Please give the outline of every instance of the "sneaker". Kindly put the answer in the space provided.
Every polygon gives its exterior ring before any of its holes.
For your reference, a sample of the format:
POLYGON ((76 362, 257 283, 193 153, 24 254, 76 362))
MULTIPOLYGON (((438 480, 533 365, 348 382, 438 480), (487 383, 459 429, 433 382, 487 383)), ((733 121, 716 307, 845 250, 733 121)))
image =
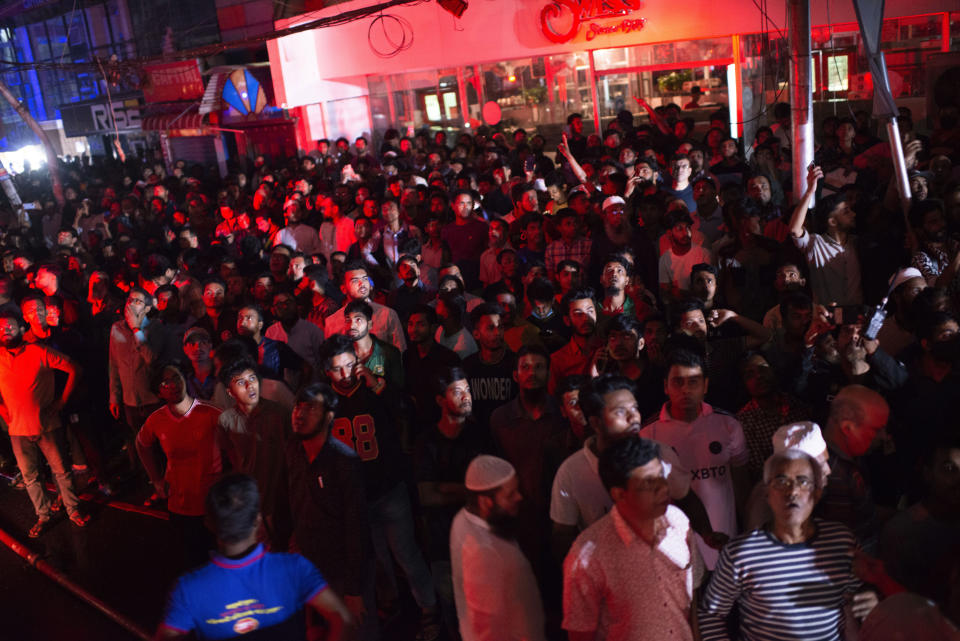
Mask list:
POLYGON ((91 517, 88 515, 83 514, 79 512, 75 512, 69 516, 69 520, 76 526, 80 528, 86 527, 89 522, 91 517))
POLYGON ((37 538, 44 532, 50 521, 47 517, 46 519, 39 519, 29 531, 28 536, 31 538, 37 538))
POLYGON ((416 641, 435 641, 440 637, 441 627, 441 623, 438 608, 428 609, 423 610, 420 621, 419 629, 415 637, 416 641))

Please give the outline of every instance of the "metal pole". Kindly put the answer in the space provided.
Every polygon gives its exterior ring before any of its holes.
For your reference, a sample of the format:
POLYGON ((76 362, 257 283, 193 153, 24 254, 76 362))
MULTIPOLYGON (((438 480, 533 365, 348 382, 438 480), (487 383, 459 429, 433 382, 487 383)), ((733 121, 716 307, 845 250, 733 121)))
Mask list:
POLYGON ((887 132, 891 147, 891 156, 893 161, 896 181, 908 230, 911 228, 908 215, 912 196, 899 130, 896 117, 890 117, 887 122, 887 132))
POLYGON ((0 163, 0 184, 8 199, 17 218, 18 224, 22 227, 29 227, 30 222, 26 215, 23 205, 11 175, 6 170, 1 160, 0 163))
POLYGON ((32 552, 3 530, 0 530, 0 541, 29 564, 82 600, 98 609, 109 618, 135 636, 146 641, 150 640, 151 636, 125 617, 111 609, 108 605, 82 588, 41 559, 38 554, 32 552))
POLYGON ((790 48, 792 55, 790 62, 790 96, 792 119, 792 161, 793 191, 795 198, 804 192, 808 167, 814 160, 814 146, 812 84, 813 74, 811 48, 810 8, 809 0, 787 0, 787 20, 790 48))

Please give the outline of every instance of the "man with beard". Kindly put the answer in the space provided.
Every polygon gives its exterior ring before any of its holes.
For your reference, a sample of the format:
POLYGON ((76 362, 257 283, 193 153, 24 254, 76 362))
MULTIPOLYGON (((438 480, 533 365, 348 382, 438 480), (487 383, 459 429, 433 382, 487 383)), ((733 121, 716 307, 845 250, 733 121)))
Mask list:
POLYGON ((806 259, 810 270, 810 279, 814 301, 820 304, 854 305, 863 303, 860 267, 856 237, 851 234, 855 229, 856 213, 852 210, 843 193, 836 194, 819 199, 816 206, 815 215, 823 233, 810 233, 803 226, 819 180, 824 176, 819 166, 812 166, 807 174, 807 188, 791 217, 788 227, 794 243, 806 259))
POLYGON ((627 249, 631 250, 636 259, 636 269, 645 283, 652 283, 656 277, 657 250, 646 234, 634 230, 627 219, 624 199, 619 196, 610 196, 603 201, 602 212, 602 227, 593 232, 587 282, 594 283, 600 280, 605 257, 627 249))
POLYGON ((450 529, 456 513, 465 504, 466 492, 463 481, 469 463, 478 455, 492 451, 488 430, 480 425, 472 413, 472 396, 466 373, 458 367, 450 367, 435 378, 435 401, 442 413, 439 421, 428 427, 417 441, 415 465, 421 508, 427 531, 427 554, 441 601, 444 624, 455 639, 456 615, 451 578, 450 553, 450 529))
POLYGON ((632 267, 629 261, 620 254, 612 254, 604 258, 600 282, 603 288, 604 297, 601 303, 600 316, 598 323, 598 332, 602 337, 605 333, 605 327, 611 319, 621 314, 635 315, 636 311, 635 303, 626 293, 626 288, 630 278, 632 267))
POLYGON ((441 233, 442 239, 450 248, 452 258, 461 268, 465 285, 471 288, 478 285, 480 257, 487 247, 488 241, 487 223, 474 215, 474 201, 472 191, 460 190, 453 195, 453 206, 456 217, 455 221, 444 226, 441 233))
POLYGON ((48 347, 38 344, 23 343, 23 322, 17 310, 0 309, 0 389, 0 416, 7 424, 13 451, 27 491, 35 510, 38 520, 28 533, 31 538, 39 537, 51 520, 51 507, 39 477, 41 454, 49 464, 71 521, 79 527, 84 527, 90 518, 80 512, 70 475, 57 442, 57 430, 61 428, 60 411, 67 403, 76 386, 79 367, 66 356, 48 347), (68 377, 60 398, 55 398, 54 371, 64 372, 68 377))
MULTIPOLYGON (((372 288, 371 279, 366 266, 361 262, 351 262, 344 265, 341 283, 341 289, 346 296, 347 302, 358 300, 367 302, 372 307, 371 331, 382 340, 389 342, 402 352, 406 350, 406 342, 403 332, 403 327, 395 310, 370 300, 370 295, 372 288)), ((343 334, 346 328, 345 305, 325 319, 325 336, 330 337, 336 334, 343 334)))
POLYGON ((523 501, 518 474, 507 460, 482 454, 470 462, 464 478, 467 505, 456 514, 450 533, 450 548, 453 584, 462 641, 492 641, 502 639, 522 639, 526 641, 545 641, 543 605, 531 565, 514 538, 523 501))
POLYGON ((154 391, 165 405, 151 414, 145 422, 136 439, 136 449, 158 497, 167 500, 167 508, 180 538, 186 568, 204 563, 209 548, 209 534, 204 527, 205 499, 208 491, 222 471, 222 462, 218 445, 218 419, 221 412, 217 407, 192 397, 187 393, 185 380, 180 365, 168 364, 155 370, 152 382, 154 391), (164 472, 159 450, 166 456, 167 464, 164 472))
MULTIPOLYGON (((407 322, 413 308, 429 301, 430 297, 424 283, 421 279, 421 264, 417 257, 409 254, 400 255, 397 265, 397 275, 402 283, 391 292, 388 298, 389 306, 394 309, 403 323, 407 322)), ((414 241, 419 245, 420 241, 414 241)))
POLYGON ((891 277, 889 282, 890 290, 889 308, 890 312, 884 321, 877 337, 880 347, 889 354, 896 356, 909 346, 916 342, 916 336, 910 331, 914 325, 910 313, 910 308, 914 300, 920 292, 927 288, 928 284, 920 271, 913 267, 907 267, 900 270, 891 277))
POLYGON ((599 476, 614 502, 613 509, 578 537, 564 563, 563 627, 572 641, 647 639, 693 641, 692 612, 695 591, 703 577, 703 569, 689 521, 680 509, 671 505, 667 467, 659 458, 663 448, 651 441, 640 438, 623 438, 608 446, 598 458, 599 476))
POLYGON ((401 449, 401 438, 394 419, 399 403, 399 389, 384 388, 379 395, 375 393, 376 378, 366 370, 358 370, 359 360, 355 354, 353 341, 348 336, 332 336, 324 346, 324 368, 338 399, 336 413, 331 430, 332 436, 355 450, 361 459, 368 513, 378 558, 395 590, 396 578, 392 571, 394 561, 403 569, 414 598, 421 609, 420 629, 424 638, 435 639, 439 632, 439 618, 433 580, 415 538, 413 519, 404 474, 407 464, 401 449))
POLYGON ((915 199, 910 209, 911 223, 921 245, 911 258, 911 264, 919 270, 930 286, 950 287, 960 267, 960 247, 955 239, 949 237, 942 201, 935 200, 919 201, 915 199))
POLYGON ((524 526, 520 540, 536 566, 541 559, 533 556, 533 550, 542 550, 549 498, 549 482, 544 473, 545 454, 543 444, 550 437, 563 431, 565 421, 555 401, 547 392, 550 356, 541 346, 525 346, 518 351, 514 376, 519 394, 514 400, 496 409, 490 418, 490 431, 499 452, 516 467, 523 494, 530 504, 523 516, 524 526))
POLYGON ((326 383, 313 383, 302 390, 297 396, 291 419, 293 437, 286 445, 287 478, 293 529, 292 547, 316 565, 336 592, 343 595, 345 604, 359 624, 358 637, 364 641, 373 641, 379 637, 376 613, 375 584, 375 567, 361 461, 352 447, 330 436, 338 401, 338 395, 326 383))
POLYGON ((372 389, 378 396, 389 386, 391 394, 399 394, 403 388, 404 380, 401 354, 396 348, 382 341, 370 333, 370 327, 373 311, 369 304, 359 299, 346 304, 345 315, 347 322, 346 334, 353 342, 355 354, 359 362, 357 375, 366 378, 369 374, 377 379, 372 389))
MULTIPOLYGON (((789 293, 803 291, 806 285, 806 281, 801 272, 800 265, 789 258, 781 262, 777 268, 774 288, 778 295, 782 297, 789 293)), ((767 311, 763 319, 763 326, 771 330, 775 330, 781 327, 783 323, 779 303, 767 311)))
POLYGON ((860 590, 861 584, 852 569, 857 540, 844 525, 811 517, 822 492, 824 481, 819 463, 804 451, 790 449, 769 458, 764 466, 764 481, 773 518, 767 525, 736 538, 725 546, 706 590, 699 609, 700 632, 704 641, 724 641, 730 638, 726 619, 735 602, 740 608, 738 638, 750 639, 773 638, 790 641, 843 638, 845 606, 850 605, 854 617, 862 620, 877 603, 877 593, 860 590), (805 586, 803 600, 797 601, 797 586, 805 586))
POLYGON ((265 529, 274 549, 280 549, 285 544, 288 524, 279 522, 277 506, 280 502, 280 495, 287 490, 283 485, 284 462, 283 455, 290 432, 289 414, 279 403, 261 397, 259 377, 256 362, 251 359, 242 359, 225 365, 220 369, 219 378, 236 405, 223 411, 219 418, 219 426, 232 471, 253 475, 263 493, 262 512, 265 529))
POLYGON ((644 415, 654 414, 664 402, 662 383, 665 372, 651 363, 644 350, 644 324, 633 316, 621 314, 612 319, 607 325, 607 339, 605 345, 597 350, 591 360, 589 376, 594 377, 604 374, 618 374, 631 380, 636 387, 637 394, 642 404, 641 409, 644 415))
POLYGON ((484 303, 473 310, 471 317, 473 328, 473 336, 479 348, 478 352, 467 357, 462 364, 469 381, 474 416, 480 425, 489 430, 490 417, 494 410, 511 400, 516 394, 516 383, 513 378, 516 360, 516 354, 508 349, 504 341, 505 332, 503 308, 494 303, 484 303))
POLYGON ((658 268, 661 293, 667 301, 674 302, 681 300, 689 293, 691 272, 694 266, 701 263, 713 264, 713 258, 710 251, 692 242, 692 229, 693 221, 688 211, 678 208, 668 214, 665 219, 665 226, 668 230, 669 249, 661 255, 658 268))
POLYGON ((287 381, 291 388, 295 390, 312 380, 313 368, 309 363, 298 355, 287 344, 263 336, 264 317, 261 309, 255 305, 249 305, 239 309, 237 317, 237 334, 241 337, 249 337, 257 347, 257 357, 260 373, 268 378, 287 381))
POLYGON ((567 344, 552 355, 551 360, 549 389, 552 394, 560 381, 571 374, 586 374, 590 364, 590 360, 598 343, 596 336, 597 313, 593 290, 588 287, 572 290, 563 299, 560 305, 565 322, 571 329, 572 335, 567 344))
POLYGON ((313 227, 302 222, 304 211, 304 204, 301 198, 288 200, 284 208, 284 213, 286 220, 286 226, 278 231, 273 240, 273 245, 285 245, 296 251, 300 251, 307 255, 312 255, 321 251, 321 245, 318 231, 313 227))

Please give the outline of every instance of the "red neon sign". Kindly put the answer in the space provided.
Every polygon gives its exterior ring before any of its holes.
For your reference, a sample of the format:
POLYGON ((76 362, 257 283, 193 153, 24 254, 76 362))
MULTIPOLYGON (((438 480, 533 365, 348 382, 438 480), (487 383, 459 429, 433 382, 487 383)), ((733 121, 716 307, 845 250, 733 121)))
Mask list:
MULTIPOLYGON (((553 0, 542 9, 540 16, 541 30, 550 41, 558 43, 567 42, 576 36, 583 22, 596 19, 615 18, 625 16, 640 8, 641 0, 553 0)), ((598 36, 619 31, 627 33, 641 29, 644 25, 645 19, 626 19, 612 26, 603 26, 591 23, 587 37, 589 41, 598 36)))

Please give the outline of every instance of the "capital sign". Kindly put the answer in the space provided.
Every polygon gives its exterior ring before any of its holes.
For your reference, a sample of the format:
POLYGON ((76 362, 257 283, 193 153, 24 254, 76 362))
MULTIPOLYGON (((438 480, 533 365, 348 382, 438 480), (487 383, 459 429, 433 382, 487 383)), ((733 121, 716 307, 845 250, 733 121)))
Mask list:
POLYGON ((589 41, 597 36, 619 32, 628 33, 642 29, 646 20, 642 18, 633 19, 625 17, 640 9, 641 0, 553 0, 541 10, 540 21, 542 33, 551 41, 557 43, 568 42, 578 34, 582 25, 588 21, 615 18, 622 18, 618 23, 603 25, 591 22, 588 28, 586 37, 589 41))

